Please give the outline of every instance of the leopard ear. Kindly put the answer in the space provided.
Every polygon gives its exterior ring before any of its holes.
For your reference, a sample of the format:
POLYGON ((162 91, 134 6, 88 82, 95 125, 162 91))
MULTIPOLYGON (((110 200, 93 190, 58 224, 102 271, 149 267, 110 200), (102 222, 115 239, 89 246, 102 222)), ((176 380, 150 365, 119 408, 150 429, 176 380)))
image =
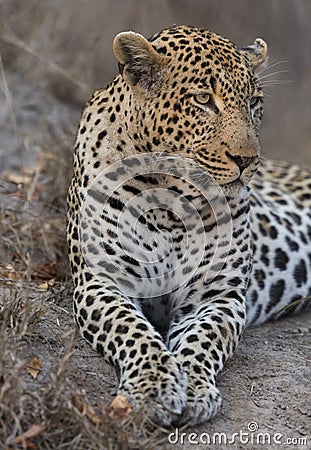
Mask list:
POLYGON ((137 33, 129 31, 131 32, 120 32, 114 39, 113 46, 113 50, 119 64, 120 71, 124 79, 131 85, 138 85, 146 89, 150 89, 154 83, 156 83, 159 77, 159 74, 163 65, 163 59, 159 53, 154 49, 149 41, 143 36, 137 33))
POLYGON ((255 70, 266 61, 267 57, 268 49, 268 47, 266 43, 263 39, 259 38, 257 38, 252 45, 245 47, 240 49, 240 52, 246 55, 251 64, 253 68, 253 70, 255 70))

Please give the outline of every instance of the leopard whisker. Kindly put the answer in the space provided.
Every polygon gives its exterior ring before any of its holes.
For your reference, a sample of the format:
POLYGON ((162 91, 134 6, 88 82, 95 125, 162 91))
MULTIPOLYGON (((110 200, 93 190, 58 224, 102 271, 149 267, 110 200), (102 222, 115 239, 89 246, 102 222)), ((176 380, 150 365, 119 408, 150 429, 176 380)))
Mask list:
POLYGON ((280 61, 277 61, 269 64, 258 69, 257 72, 256 72, 260 79, 260 75, 267 71, 268 70, 272 68, 282 64, 286 64, 290 62, 289 60, 284 60, 280 61))

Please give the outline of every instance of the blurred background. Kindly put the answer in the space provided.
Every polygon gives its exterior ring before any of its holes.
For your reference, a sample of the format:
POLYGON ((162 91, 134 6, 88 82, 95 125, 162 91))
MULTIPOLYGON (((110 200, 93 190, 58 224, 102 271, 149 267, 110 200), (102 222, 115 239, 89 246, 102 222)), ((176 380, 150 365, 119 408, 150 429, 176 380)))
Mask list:
MULTIPOLYGON (((19 135, 16 141, 23 141, 26 135, 34 135, 37 126, 39 135, 48 121, 56 128, 62 129, 63 137, 70 147, 81 109, 93 90, 105 85, 118 70, 112 51, 112 40, 119 31, 134 30, 148 37, 163 28, 175 24, 186 24, 203 27, 224 35, 240 46, 252 43, 256 37, 262 37, 268 42, 270 51, 269 68, 264 74, 266 100, 262 139, 263 153, 268 156, 306 164, 311 164, 310 140, 311 136, 310 109, 311 75, 311 0, 305 0, 216 0, 14 0, 1 0, 0 32, 2 67, 7 80, 7 87, 3 86, 0 92, 0 102, 6 103, 6 111, 1 111, 0 160, 4 150, 13 151, 17 143, 10 140, 10 133, 16 136, 16 127, 19 135), (11 105, 7 95, 6 88, 10 91, 11 105), (14 111, 15 119, 11 118, 14 111)), ((44 143, 44 134, 39 140, 44 143)))

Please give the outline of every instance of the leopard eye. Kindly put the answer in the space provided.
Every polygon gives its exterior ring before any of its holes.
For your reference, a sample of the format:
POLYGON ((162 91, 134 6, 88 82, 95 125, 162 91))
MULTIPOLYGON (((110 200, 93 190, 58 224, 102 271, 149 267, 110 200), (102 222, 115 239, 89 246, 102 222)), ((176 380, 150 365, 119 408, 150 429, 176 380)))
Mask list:
POLYGON ((259 105, 262 99, 262 97, 260 96, 255 96, 250 99, 250 107, 253 108, 259 105))
POLYGON ((207 105, 211 100, 211 95, 206 93, 202 93, 204 94, 198 94, 194 95, 194 98, 196 102, 202 105, 207 105))

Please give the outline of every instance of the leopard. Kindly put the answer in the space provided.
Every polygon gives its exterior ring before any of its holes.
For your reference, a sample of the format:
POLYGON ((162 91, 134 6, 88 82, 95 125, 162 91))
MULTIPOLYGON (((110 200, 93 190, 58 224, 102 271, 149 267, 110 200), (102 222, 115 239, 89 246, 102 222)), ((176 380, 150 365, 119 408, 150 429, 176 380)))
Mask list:
POLYGON ((201 424, 215 416, 221 407, 221 396, 216 383, 218 375, 234 352, 246 327, 259 324, 308 307, 311 287, 311 171, 298 165, 262 158, 259 131, 263 114, 263 89, 260 82, 260 72, 268 63, 268 46, 261 37, 248 46, 239 48, 228 39, 208 30, 191 26, 175 25, 148 38, 134 31, 120 32, 114 39, 112 47, 120 70, 108 87, 94 91, 82 114, 73 153, 73 175, 68 194, 67 241, 74 291, 73 296, 75 320, 82 336, 115 368, 118 379, 118 395, 124 395, 133 411, 144 411, 151 422, 165 427, 201 424))

